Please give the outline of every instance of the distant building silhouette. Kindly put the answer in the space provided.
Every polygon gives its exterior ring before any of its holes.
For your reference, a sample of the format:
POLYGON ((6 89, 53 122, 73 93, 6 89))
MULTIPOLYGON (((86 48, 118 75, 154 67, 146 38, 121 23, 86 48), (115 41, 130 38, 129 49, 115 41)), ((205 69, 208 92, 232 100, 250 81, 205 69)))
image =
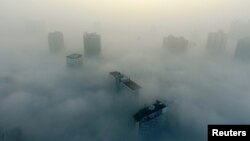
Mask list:
POLYGON ((141 109, 133 116, 134 120, 136 123, 136 127, 139 137, 144 141, 150 141, 155 139, 156 137, 157 132, 159 132, 160 127, 159 129, 160 119, 161 115, 166 112, 167 106, 166 104, 161 102, 157 100, 155 103, 149 106, 145 107, 141 109))
POLYGON ((207 53, 211 55, 218 55, 224 53, 225 51, 227 40, 227 34, 222 31, 217 31, 219 32, 212 32, 208 34, 207 45, 206 44, 207 53))
POLYGON ((183 37, 176 37, 172 35, 167 36, 169 37, 164 37, 163 40, 163 47, 168 49, 169 52, 176 54, 183 54, 187 52, 188 48, 188 40, 187 40, 183 37))
POLYGON ((246 38, 244 38, 239 40, 237 44, 237 47, 235 51, 235 58, 242 60, 246 60, 250 61, 250 37, 246 38))
POLYGON ((101 53, 101 36, 99 34, 95 33, 86 33, 88 32, 84 33, 83 39, 84 45, 84 55, 87 57, 95 56, 99 56, 101 53))
POLYGON ((138 84, 133 81, 128 77, 121 73, 117 71, 113 71, 115 72, 110 72, 110 75, 115 79, 115 83, 117 91, 119 91, 123 89, 125 89, 132 93, 137 94, 139 93, 139 91, 141 88, 138 84))
POLYGON ((53 33, 49 33, 48 36, 49 46, 51 54, 52 53, 58 53, 64 49, 64 37, 62 33, 60 32, 51 32, 53 33))
POLYGON ((72 67, 81 67, 83 63, 83 58, 81 54, 75 54, 77 53, 66 56, 66 58, 67 66, 72 67))

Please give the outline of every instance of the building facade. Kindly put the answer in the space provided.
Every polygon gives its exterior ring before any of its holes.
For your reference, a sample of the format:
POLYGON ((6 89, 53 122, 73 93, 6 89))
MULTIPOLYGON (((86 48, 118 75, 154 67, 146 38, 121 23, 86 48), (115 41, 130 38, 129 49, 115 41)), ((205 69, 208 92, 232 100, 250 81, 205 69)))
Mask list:
POLYGON ((113 71, 115 72, 110 72, 110 74, 115 80, 115 86, 117 91, 126 90, 128 90, 126 91, 134 94, 139 94, 139 90, 141 89, 141 86, 140 86, 136 83, 130 79, 130 78, 123 74, 117 71, 113 71))
POLYGON ((227 41, 227 34, 222 31, 217 31, 219 32, 212 32, 208 34, 208 37, 206 47, 207 53, 211 55, 219 55, 225 52, 226 45, 227 41))
POLYGON ((83 38, 84 50, 84 54, 86 57, 99 56, 101 53, 101 36, 99 34, 95 33, 86 33, 88 32, 84 33, 83 38))
POLYGON ((235 58, 242 60, 243 60, 247 61, 246 60, 250 61, 250 38, 242 38, 244 39, 240 39, 237 44, 237 46, 235 52, 235 58))
POLYGON ((66 58, 67 66, 72 67, 81 67, 83 63, 83 56, 80 54, 75 54, 77 53, 66 56, 66 58))
POLYGON ((57 53, 61 52, 64 48, 64 38, 63 33, 59 32, 55 31, 57 32, 52 32, 48 34, 48 39, 50 51, 52 53, 57 53))
POLYGON ((161 116, 165 113, 167 109, 167 105, 157 100, 156 101, 156 102, 149 106, 143 108, 138 111, 133 117, 136 124, 136 130, 139 136, 142 141, 150 141, 155 139, 159 131, 159 127, 161 119, 161 116))

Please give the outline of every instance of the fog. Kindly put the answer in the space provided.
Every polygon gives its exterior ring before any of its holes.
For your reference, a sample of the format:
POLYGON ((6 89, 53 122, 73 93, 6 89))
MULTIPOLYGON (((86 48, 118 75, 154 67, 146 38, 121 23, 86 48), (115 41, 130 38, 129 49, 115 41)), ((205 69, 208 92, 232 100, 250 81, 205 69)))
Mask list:
POLYGON ((155 140, 183 141, 184 140, 196 141, 207 140, 207 124, 246 124, 250 123, 249 102, 250 67, 247 62, 236 60, 234 56, 237 40, 230 35, 230 24, 235 21, 247 22, 250 18, 248 5, 250 4, 249 0, 125 0, 35 0, 0 0, 0 64, 1 68, 0 75, 0 132, 15 129, 21 129, 21 139, 27 141, 81 141, 85 140, 94 141, 121 141, 130 140, 135 141, 139 140, 135 130, 132 116, 145 104, 150 105, 157 99, 164 101, 175 101, 170 106, 166 114, 162 115, 163 120, 160 134, 155 140), (79 69, 69 69, 66 65, 66 55, 73 53, 84 54, 83 41, 83 35, 86 31, 100 33, 102 40, 102 51, 100 59, 91 59, 84 57, 83 62, 83 67, 79 69), (134 106, 135 101, 129 95, 117 93, 109 72, 118 70, 127 75, 142 87, 139 96, 138 106, 134 106), (208 32, 213 32, 221 29, 229 35, 225 53, 219 56, 210 56, 206 54, 206 45, 208 32), (162 38, 171 34, 178 36, 184 36, 193 45, 188 47, 188 53, 180 55, 172 54, 162 47, 162 38), (65 51, 60 54, 50 54, 48 43, 48 32, 61 31, 64 35, 65 51))

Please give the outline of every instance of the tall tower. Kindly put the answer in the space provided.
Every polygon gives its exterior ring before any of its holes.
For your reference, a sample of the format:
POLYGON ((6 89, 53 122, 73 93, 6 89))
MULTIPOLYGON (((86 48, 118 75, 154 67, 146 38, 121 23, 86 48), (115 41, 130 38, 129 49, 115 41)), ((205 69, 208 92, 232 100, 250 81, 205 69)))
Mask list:
POLYGON ((99 34, 95 33, 89 33, 85 32, 83 36, 84 48, 84 54, 86 57, 99 56, 101 53, 101 36, 99 34))
POLYGON ((56 31, 57 32, 52 32, 48 34, 48 38, 50 51, 52 53, 58 53, 64 49, 64 38, 63 33, 56 31))
POLYGON ((115 79, 115 83, 117 91, 126 90, 127 90, 127 92, 135 94, 139 94, 139 90, 141 89, 141 86, 140 86, 136 83, 133 81, 128 77, 121 73, 117 71, 112 71, 114 72, 110 72, 110 75, 115 79))
POLYGON ((235 58, 242 60, 249 61, 250 61, 250 38, 242 38, 244 39, 240 39, 237 44, 237 47, 235 51, 235 58))
POLYGON ((222 31, 217 31, 219 32, 212 32, 208 34, 208 38, 206 47, 207 51, 208 54, 213 55, 217 55, 222 54, 225 50, 226 45, 227 41, 227 34, 222 31))
POLYGON ((153 105, 148 106, 141 109, 133 116, 134 120, 136 123, 136 128, 139 136, 142 140, 143 141, 150 141, 155 139, 156 137, 157 132, 159 132, 160 116, 161 118, 162 114, 166 112, 167 106, 167 105, 157 100, 156 101, 153 105))

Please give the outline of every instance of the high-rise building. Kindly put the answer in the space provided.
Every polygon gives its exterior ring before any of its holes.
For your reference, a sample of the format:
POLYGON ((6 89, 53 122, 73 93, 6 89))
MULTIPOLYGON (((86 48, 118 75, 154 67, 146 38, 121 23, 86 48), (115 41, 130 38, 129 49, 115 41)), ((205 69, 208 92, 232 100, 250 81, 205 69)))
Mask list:
POLYGON ((171 53, 178 54, 183 54, 187 52, 188 48, 188 40, 187 40, 183 37, 176 37, 172 35, 167 36, 169 37, 164 37, 163 40, 163 47, 169 49, 167 50, 171 53))
POLYGON ((167 106, 166 104, 156 100, 157 101, 153 104, 149 106, 145 107, 141 109, 133 116, 134 120, 136 123, 136 129, 140 138, 144 141, 150 141, 155 139, 156 137, 157 132, 159 132, 160 118, 162 114, 166 112, 167 106))
POLYGON ((117 71, 113 71, 115 72, 110 72, 110 74, 115 80, 116 89, 119 91, 123 89, 128 90, 128 92, 135 93, 133 94, 137 94, 139 93, 139 89, 141 88, 138 84, 133 81, 128 77, 121 73, 117 71))
POLYGON ((101 36, 99 34, 95 33, 86 33, 88 32, 84 33, 83 37, 84 47, 84 55, 88 57, 95 56, 97 56, 101 54, 101 36))
POLYGON ((211 55, 218 55, 224 53, 225 51, 227 40, 227 34, 220 30, 221 31, 216 32, 212 32, 208 34, 207 45, 206 44, 207 53, 211 55))
POLYGON ((83 63, 83 58, 81 54, 75 54, 77 53, 66 56, 66 58, 67 66, 72 67, 81 67, 83 63))
POLYGON ((237 47, 235 51, 235 58, 243 60, 247 60, 250 61, 250 38, 242 38, 244 39, 240 39, 237 44, 237 47))
POLYGON ((57 53, 63 50, 64 48, 64 37, 62 33, 60 32, 56 32, 58 31, 50 33, 49 32, 48 37, 50 52, 53 53, 57 53))

